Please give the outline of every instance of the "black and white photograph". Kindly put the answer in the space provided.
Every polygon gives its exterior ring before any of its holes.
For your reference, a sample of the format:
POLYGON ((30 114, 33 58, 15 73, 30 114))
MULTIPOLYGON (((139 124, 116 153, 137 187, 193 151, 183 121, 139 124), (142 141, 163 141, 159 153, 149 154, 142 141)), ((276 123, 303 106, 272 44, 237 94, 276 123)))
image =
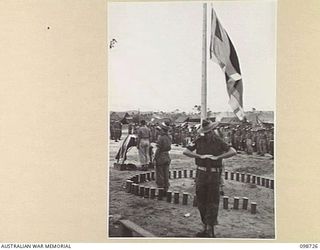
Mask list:
POLYGON ((277 1, 272 0, 256 1, 168 2, 108 2, 107 16, 108 66, 108 145, 107 152, 109 159, 107 167, 107 238, 184 238, 249 239, 276 239, 276 167, 275 163, 276 151, 276 53, 277 1))

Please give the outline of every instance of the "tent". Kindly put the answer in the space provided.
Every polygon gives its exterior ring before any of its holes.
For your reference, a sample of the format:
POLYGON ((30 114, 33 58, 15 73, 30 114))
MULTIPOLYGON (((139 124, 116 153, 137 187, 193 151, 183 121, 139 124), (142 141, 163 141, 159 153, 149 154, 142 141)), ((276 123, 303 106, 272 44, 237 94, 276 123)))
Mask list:
MULTIPOLYGON (((121 165, 120 170, 132 170, 136 169, 136 166, 133 164, 125 164, 125 162, 127 158, 127 154, 129 150, 133 147, 137 146, 137 141, 138 137, 137 135, 129 134, 124 140, 121 144, 119 149, 117 153, 115 158, 117 161, 118 162, 114 164, 117 165, 121 165), (120 160, 120 164, 119 162, 120 160)), ((153 152, 153 148, 150 144, 149 152, 149 156, 151 160, 152 158, 153 152)), ((149 167, 151 167, 153 166, 151 162, 149 163, 149 167)))
POLYGON ((115 159, 117 159, 117 162, 121 161, 121 165, 122 163, 123 165, 127 158, 127 153, 132 147, 137 146, 137 135, 129 134, 124 140, 121 144, 119 149, 116 155, 115 159))

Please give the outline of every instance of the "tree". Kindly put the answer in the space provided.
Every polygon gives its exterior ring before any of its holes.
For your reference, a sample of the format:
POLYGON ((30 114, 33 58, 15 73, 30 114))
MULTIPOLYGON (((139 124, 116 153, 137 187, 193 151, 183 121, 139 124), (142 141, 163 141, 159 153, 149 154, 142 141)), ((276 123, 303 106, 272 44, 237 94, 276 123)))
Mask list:
MULTIPOLYGON (((196 114, 201 114, 201 105, 194 105, 193 111, 194 110, 196 114)), ((209 109, 211 108, 207 108, 207 117, 211 117, 211 116, 213 112, 209 109)))
POLYGON ((196 114, 200 114, 201 112, 201 105, 194 105, 193 109, 196 114))

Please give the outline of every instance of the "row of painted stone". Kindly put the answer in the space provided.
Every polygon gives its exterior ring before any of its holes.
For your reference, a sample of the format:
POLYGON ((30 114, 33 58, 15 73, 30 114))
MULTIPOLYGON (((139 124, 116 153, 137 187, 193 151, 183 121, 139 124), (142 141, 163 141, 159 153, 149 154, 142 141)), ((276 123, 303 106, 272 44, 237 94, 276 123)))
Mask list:
POLYGON ((237 173, 225 171, 225 180, 228 180, 229 178, 229 172, 230 174, 230 180, 235 180, 241 182, 254 184, 262 186, 267 188, 274 189, 274 180, 262 177, 249 174, 242 173, 236 172, 237 173))
MULTIPOLYGON (((134 194, 134 195, 146 198, 162 200, 165 198, 168 203, 170 203, 173 201, 174 204, 180 204, 180 193, 178 192, 166 191, 162 188, 158 188, 145 186, 135 183, 131 180, 126 180, 126 192, 134 194)), ((184 192, 182 195, 182 204, 187 206, 189 197, 193 198, 193 206, 197 207, 197 201, 196 196, 192 196, 189 194, 184 192)), ((224 195, 223 200, 223 209, 229 209, 229 197, 224 195)), ((239 209, 239 197, 234 197, 233 209, 239 209)), ((247 210, 248 206, 248 198, 243 197, 242 209, 247 210)), ((251 213, 254 214, 256 213, 257 203, 251 201, 251 213)))
MULTIPOLYGON (((247 210, 248 208, 248 201, 249 201, 247 197, 242 197, 242 208, 243 210, 247 210)), ((228 196, 224 196, 223 199, 223 208, 225 209, 229 209, 229 198, 228 196)), ((233 209, 238 210, 239 208, 239 197, 234 197, 233 200, 233 209)), ((250 210, 252 214, 255 214, 257 211, 257 203, 255 202, 251 202, 251 205, 250 210)))
MULTIPOLYGON (((152 172, 142 173, 134 176, 129 179, 135 183, 143 183, 147 181, 155 180, 155 173, 153 170, 152 172)), ((174 171, 169 171, 169 179, 185 178, 189 178, 187 177, 193 178, 193 176, 194 170, 189 170, 189 176, 187 170, 172 170, 174 171)))
MULTIPOLYGON (((135 183, 131 180, 127 180, 126 183, 126 192, 130 193, 146 198, 162 200, 166 197, 167 202, 171 203, 173 200, 173 203, 178 204, 180 203, 180 193, 178 192, 166 191, 162 188, 158 188, 140 185, 136 183, 135 183)), ((191 196, 187 193, 183 193, 182 200, 182 204, 187 206, 188 202, 188 197, 191 196)), ((195 207, 196 205, 194 200, 194 202, 193 201, 195 207)))
MULTIPOLYGON (((240 182, 256 184, 267 188, 274 189, 274 180, 262 177, 249 174, 242 173, 236 172, 237 173, 226 171, 225 172, 225 180, 235 180, 240 182)), ((169 171, 169 177, 170 179, 183 178, 193 178, 194 174, 194 170, 189 170, 189 176, 187 170, 172 170, 174 171, 169 171)), ((147 181, 155 180, 155 173, 154 171, 152 172, 142 173, 138 175, 133 176, 130 180, 131 180, 135 183, 143 183, 147 181)))

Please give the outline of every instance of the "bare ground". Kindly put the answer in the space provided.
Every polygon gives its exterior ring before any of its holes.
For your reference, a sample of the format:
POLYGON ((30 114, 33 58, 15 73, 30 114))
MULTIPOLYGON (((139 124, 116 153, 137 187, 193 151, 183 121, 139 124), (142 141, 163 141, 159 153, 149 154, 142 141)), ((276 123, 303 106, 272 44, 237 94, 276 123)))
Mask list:
MULTIPOLYGON (((171 179, 170 182, 172 191, 186 192, 190 194, 188 205, 177 204, 169 203, 164 200, 160 201, 136 196, 125 192, 125 181, 135 175, 143 172, 139 171, 120 171, 113 168, 114 157, 119 147, 120 142, 111 141, 109 149, 110 160, 109 165, 109 237, 119 237, 119 219, 128 219, 154 234, 158 237, 194 237, 196 233, 201 230, 201 222, 199 213, 196 207, 192 207, 192 197, 194 194, 194 182, 193 178, 171 179)), ((220 224, 216 226, 216 237, 221 238, 275 238, 274 219, 274 190, 257 185, 228 180, 225 183, 224 191, 226 195, 230 197, 229 202, 229 209, 223 209, 221 199, 218 219, 220 224), (240 197, 240 208, 237 210, 232 208, 233 197, 240 197), (250 214, 250 202, 257 202, 257 214, 250 214), (242 210, 242 197, 247 197, 249 200, 249 205, 247 210, 242 210)), ((247 155, 243 153, 224 161, 226 171, 249 173, 259 176, 273 179, 273 171, 274 165, 270 155, 263 157, 255 155, 247 155)), ((172 160, 170 169, 173 170, 195 169, 194 161, 182 154, 183 148, 180 146, 173 146, 171 153, 172 160)), ((136 148, 132 148, 128 154, 128 163, 138 164, 138 156, 136 148)), ((156 186, 153 180, 145 184, 147 186, 156 186)))

